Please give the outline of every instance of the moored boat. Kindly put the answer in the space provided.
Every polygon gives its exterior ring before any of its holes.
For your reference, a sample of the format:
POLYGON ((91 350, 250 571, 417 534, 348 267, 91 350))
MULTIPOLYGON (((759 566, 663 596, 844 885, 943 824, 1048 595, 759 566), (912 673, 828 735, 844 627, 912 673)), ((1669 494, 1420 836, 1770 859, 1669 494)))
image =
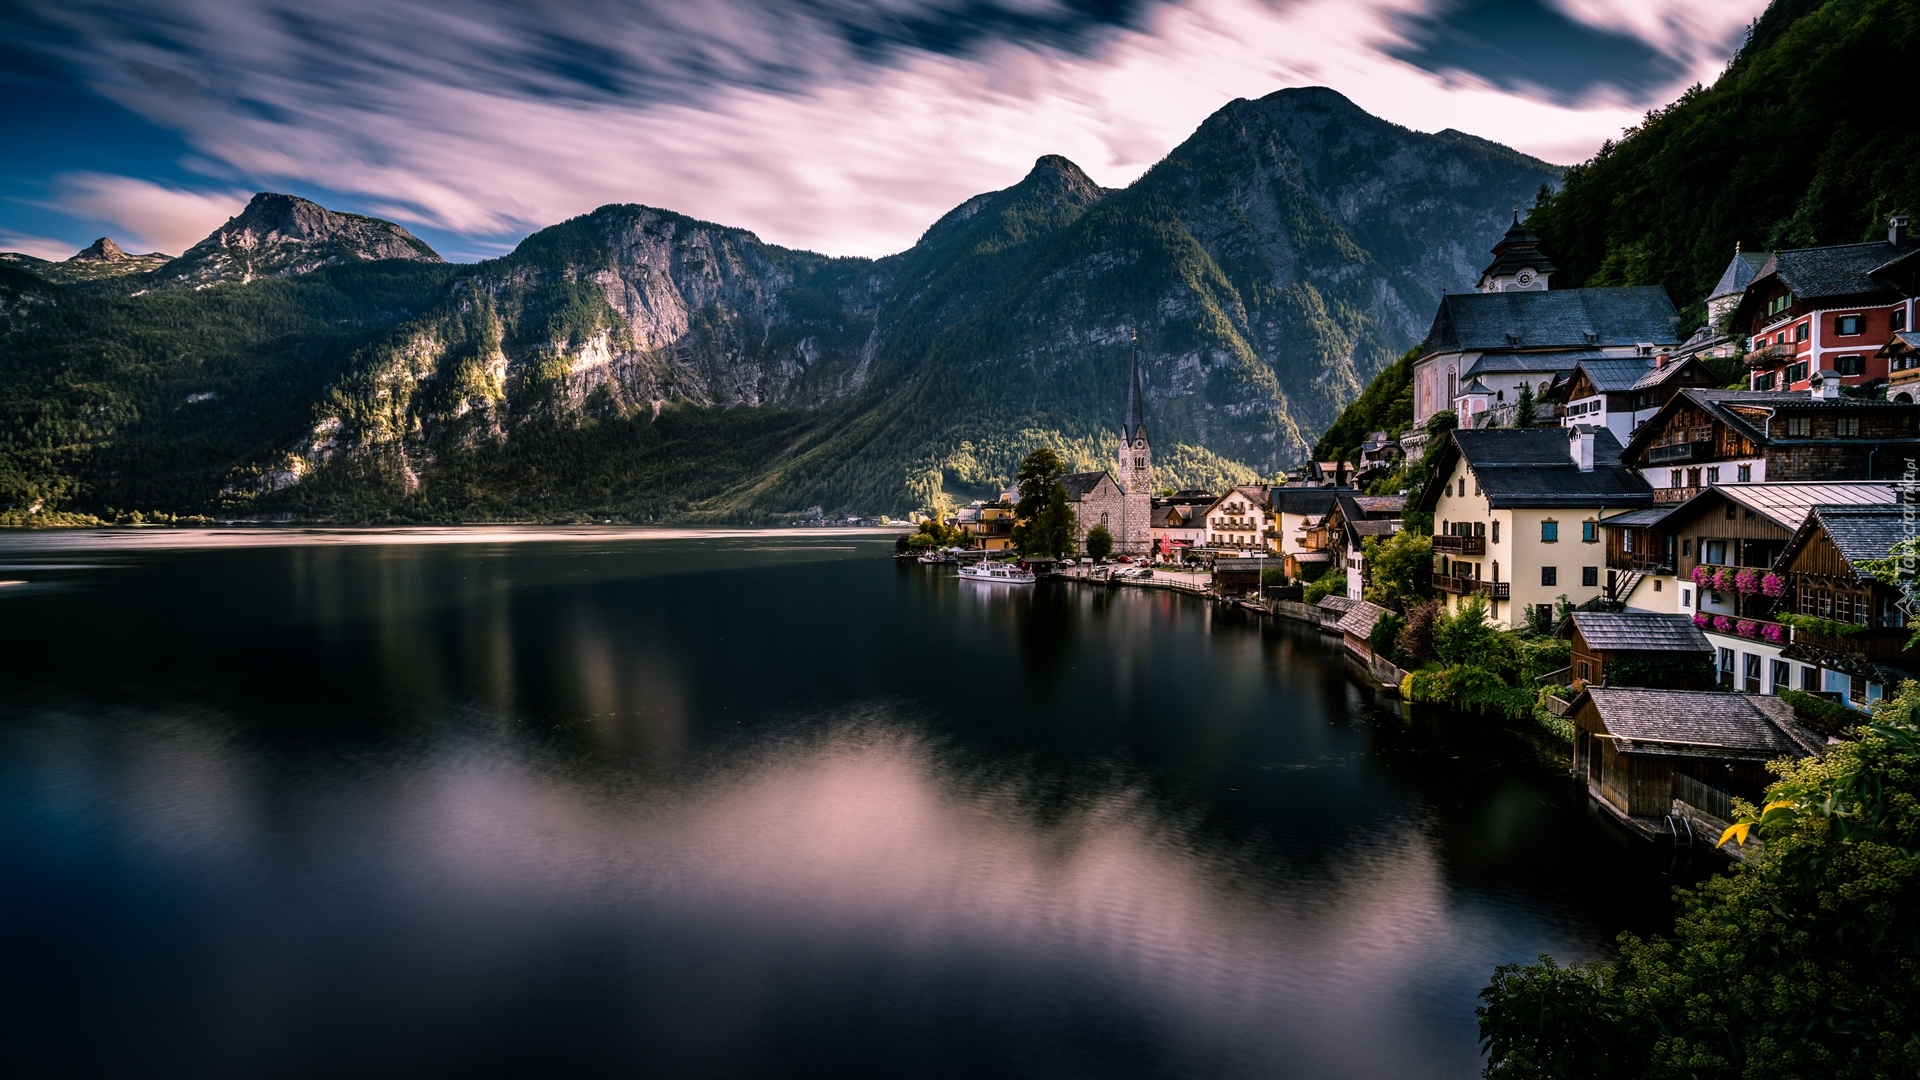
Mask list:
POLYGON ((961 577, 971 580, 1005 584, 1033 584, 1037 578, 1032 571, 1015 565, 992 561, 983 561, 977 564, 962 566, 958 572, 961 577))

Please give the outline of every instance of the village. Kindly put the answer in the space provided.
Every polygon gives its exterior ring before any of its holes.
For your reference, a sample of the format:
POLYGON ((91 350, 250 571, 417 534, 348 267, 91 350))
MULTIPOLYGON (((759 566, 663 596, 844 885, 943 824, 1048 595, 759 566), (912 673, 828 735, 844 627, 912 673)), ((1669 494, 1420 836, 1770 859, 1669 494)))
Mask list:
POLYGON ((1050 552, 1022 542, 1021 485, 927 524, 901 551, 925 561, 1017 559, 1038 574, 1106 585, 1180 589, 1321 629, 1384 691, 1457 709, 1534 717, 1567 743, 1571 764, 1600 808, 1642 836, 1719 836, 1734 818, 1733 799, 1759 800, 1771 760, 1817 755, 1920 673, 1908 584, 1920 526, 1920 330, 1915 329, 1920 253, 1903 215, 1891 216, 1882 241, 1758 253, 1736 250, 1705 305, 1706 323, 1682 341, 1675 302, 1661 286, 1552 289, 1553 259, 1516 215, 1472 292, 1445 295, 1413 363, 1413 423, 1402 432, 1375 431, 1349 460, 1313 462, 1273 482, 1214 491, 1155 490, 1138 358, 1133 364, 1114 468, 1058 476, 1073 534, 1050 552))

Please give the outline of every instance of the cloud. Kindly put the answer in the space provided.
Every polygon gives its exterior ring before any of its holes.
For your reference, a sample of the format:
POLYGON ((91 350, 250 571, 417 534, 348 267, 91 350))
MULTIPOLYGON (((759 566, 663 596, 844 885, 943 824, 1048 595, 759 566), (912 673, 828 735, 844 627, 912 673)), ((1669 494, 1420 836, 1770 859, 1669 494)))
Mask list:
POLYGON ((1109 186, 1130 182, 1227 101, 1298 85, 1329 84, 1374 113, 1422 131, 1457 127, 1557 161, 1577 160, 1639 118, 1646 98, 1713 74, 1726 57, 1696 43, 1729 41, 1761 0, 1703 0, 1697 10, 1673 4, 1523 3, 1565 40, 1612 42, 1631 63, 1614 76, 1506 78, 1482 53, 1443 47, 1462 20, 1416 0, 1190 0, 1186 4, 1026 0, 584 3, 526 6, 484 0, 430 5, 414 0, 345 0, 320 7, 283 0, 183 0, 165 8, 126 0, 28 0, 14 36, 79 71, 95 91, 182 135, 198 156, 192 164, 220 182, 336 192, 355 207, 472 238, 478 248, 614 201, 642 202, 756 230, 769 241, 852 255, 900 251, 939 215, 973 194, 1014 183, 1042 153, 1064 153, 1109 186))
POLYGON ((17 252, 50 261, 59 261, 67 259, 76 253, 74 245, 69 242, 57 239, 16 233, 0 229, 0 251, 17 252))
POLYGON ((243 190, 211 191, 184 190, 130 177, 92 173, 73 173, 57 177, 56 207, 76 216, 106 223, 118 244, 134 253, 157 251, 178 255, 244 208, 249 196, 243 190))

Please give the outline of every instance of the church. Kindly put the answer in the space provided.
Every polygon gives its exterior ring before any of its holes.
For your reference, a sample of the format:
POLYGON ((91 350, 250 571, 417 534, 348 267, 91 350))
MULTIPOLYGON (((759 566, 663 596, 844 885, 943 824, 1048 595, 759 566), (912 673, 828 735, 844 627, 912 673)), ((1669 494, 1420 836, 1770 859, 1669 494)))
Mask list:
POLYGON ((1084 551, 1086 535, 1094 526, 1105 525, 1114 538, 1114 553, 1140 556, 1150 554, 1151 545, 1149 537, 1152 489, 1151 451, 1144 416, 1144 405, 1136 336, 1132 356, 1128 398, 1120 430, 1115 472, 1105 470, 1067 475, 1061 480, 1076 516, 1076 537, 1079 550, 1084 551))

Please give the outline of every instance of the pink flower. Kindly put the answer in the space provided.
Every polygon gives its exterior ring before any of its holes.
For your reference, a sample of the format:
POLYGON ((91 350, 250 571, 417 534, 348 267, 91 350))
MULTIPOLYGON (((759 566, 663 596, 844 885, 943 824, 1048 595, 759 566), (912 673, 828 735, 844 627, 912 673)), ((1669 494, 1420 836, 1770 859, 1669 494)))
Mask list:
POLYGON ((1714 630, 1721 632, 1728 632, 1733 627, 1733 620, 1725 615, 1715 615, 1712 621, 1714 630))
POLYGON ((1691 577, 1695 585, 1701 588, 1709 588, 1713 575, 1713 568, 1705 564, 1695 565, 1691 573, 1691 577))
POLYGON ((1741 569, 1735 575, 1734 586, 1737 591, 1745 595, 1751 595, 1759 589, 1759 572, 1752 569, 1741 569))
POLYGON ((1740 636, 1750 638, 1757 637, 1758 625, 1754 620, 1742 619, 1736 622, 1735 630, 1740 636))
POLYGON ((1769 598, 1779 598, 1785 591, 1786 584, 1784 578, 1775 573, 1769 572, 1761 579, 1760 586, 1762 594, 1769 598))
POLYGON ((1729 567, 1721 567, 1715 572, 1713 588, 1717 591, 1733 591, 1735 576, 1735 572, 1729 567))
POLYGON ((1693 617, 1693 621, 1696 626, 1703 629, 1710 625, 1711 621, 1710 617, 1703 613, 1696 613, 1693 617))
POLYGON ((1769 643, 1780 644, 1786 639, 1786 628, 1776 623, 1768 623, 1762 626, 1762 634, 1769 643))

